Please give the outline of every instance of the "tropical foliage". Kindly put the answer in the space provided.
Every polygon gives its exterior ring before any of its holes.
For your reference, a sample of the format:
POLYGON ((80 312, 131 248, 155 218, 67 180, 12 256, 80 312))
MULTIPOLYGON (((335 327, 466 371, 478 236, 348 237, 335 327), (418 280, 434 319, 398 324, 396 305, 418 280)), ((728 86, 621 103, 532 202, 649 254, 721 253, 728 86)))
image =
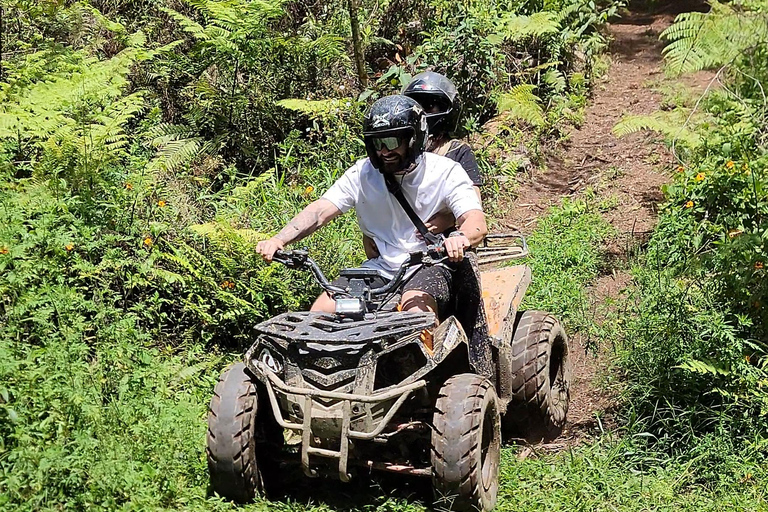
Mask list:
MULTIPOLYGON (((721 3, 713 0, 710 13, 683 13, 661 37, 670 42, 665 51, 670 73, 720 68, 705 96, 694 104, 641 119, 626 119, 614 130, 621 135, 642 128, 655 129, 668 137, 680 161, 668 186, 659 224, 650 241, 643 266, 637 269, 638 290, 624 358, 636 409, 651 434, 665 447, 677 453, 689 453, 691 445, 723 443, 745 458, 766 454, 766 414, 768 410, 768 333, 766 329, 768 290, 765 272, 768 261, 768 152, 766 133, 767 100, 763 90, 768 83, 767 22, 768 4, 764 1, 721 3)), ((723 455, 720 447, 707 455, 697 452, 700 457, 723 455)))
MULTIPOLYGON (((4 510, 225 509, 231 506, 206 495, 207 477, 203 448, 206 405, 219 370, 242 353, 253 324, 284 309, 306 306, 317 291, 309 277, 264 264, 254 255, 253 244, 273 233, 365 152, 359 136, 362 112, 376 97, 394 91, 409 74, 433 66, 455 78, 468 104, 469 127, 476 130, 501 107, 513 112, 496 144, 538 143, 557 134, 567 121, 560 108, 583 106, 596 53, 605 42, 597 30, 620 1, 601 6, 585 0, 525 2, 414 0, 362 0, 357 2, 361 42, 372 85, 363 90, 353 66, 347 1, 223 0, 83 2, 0 0, 0 473, 0 507, 4 510)), ((330 275, 361 260, 362 249, 352 216, 345 216, 304 243, 330 275)), ((489 174, 488 196, 492 205, 496 170, 489 174)), ((481 164, 490 171, 492 161, 481 151, 481 164)))

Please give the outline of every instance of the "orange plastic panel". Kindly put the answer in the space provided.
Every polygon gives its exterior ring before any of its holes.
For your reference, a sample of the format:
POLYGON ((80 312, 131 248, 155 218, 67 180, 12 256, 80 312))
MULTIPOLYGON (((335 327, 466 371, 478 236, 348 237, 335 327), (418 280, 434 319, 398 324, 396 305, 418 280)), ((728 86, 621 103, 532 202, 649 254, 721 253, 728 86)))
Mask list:
POLYGON ((504 321, 510 314, 514 315, 520 304, 527 288, 531 281, 531 271, 529 267, 524 265, 520 265, 489 271, 481 272, 482 295, 487 318, 490 336, 497 336, 500 332, 504 321))

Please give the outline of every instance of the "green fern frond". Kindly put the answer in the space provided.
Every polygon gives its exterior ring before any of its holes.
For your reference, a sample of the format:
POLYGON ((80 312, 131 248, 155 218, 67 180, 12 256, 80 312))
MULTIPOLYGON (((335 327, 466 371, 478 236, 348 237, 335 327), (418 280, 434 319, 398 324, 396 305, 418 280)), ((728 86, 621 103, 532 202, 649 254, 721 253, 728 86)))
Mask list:
POLYGON ((667 64, 668 71, 672 74, 680 74, 720 66, 733 61, 750 48, 768 42, 768 14, 752 11, 737 11, 731 6, 712 0, 710 13, 691 12, 680 14, 672 25, 661 34, 661 39, 669 42, 663 51, 667 64))
POLYGON ((670 112, 659 112, 649 115, 626 116, 618 123, 614 127, 612 131, 616 137, 622 137, 635 133, 646 130, 654 131, 663 135, 668 139, 680 142, 692 149, 700 146, 703 142, 702 136, 688 129, 684 126, 683 111, 672 111, 670 112))
POLYGON ((302 113, 312 118, 316 118, 325 115, 333 114, 334 110, 338 111, 342 105, 353 100, 349 98, 316 100, 312 100, 296 99, 279 100, 276 104, 289 110, 302 113))
POLYGON ((674 367, 675 368, 684 370, 702 375, 719 376, 717 375, 726 376, 731 374, 730 370, 699 360, 692 359, 674 367))
POLYGON ((499 25, 497 33, 505 39, 513 42, 520 41, 533 37, 540 37, 548 34, 555 33, 560 30, 560 25, 557 14, 552 12, 542 11, 533 14, 529 16, 513 14, 509 14, 502 19, 499 25))
POLYGON ((227 223, 220 221, 215 221, 202 224, 193 225, 189 228, 197 234, 205 237, 212 242, 224 245, 234 242, 240 245, 252 245, 269 237, 269 233, 263 233, 250 229, 236 229, 227 223))
POLYGON ((160 10, 165 13, 177 22, 181 26, 183 30, 191 35, 196 39, 201 40, 209 40, 210 37, 203 26, 184 15, 172 9, 161 7, 160 10))
POLYGON ((550 68, 542 76, 543 82, 550 86, 555 93, 560 93, 564 92, 567 86, 567 83, 565 75, 557 69, 550 68))
POLYGON ((172 140, 162 143, 158 152, 148 166, 149 170, 155 170, 160 169, 171 172, 178 170, 191 163, 201 155, 201 151, 204 141, 201 137, 192 137, 172 140))
POLYGON ((522 84, 514 87, 508 92, 500 95, 497 100, 497 107, 500 112, 507 112, 514 118, 528 123, 536 127, 541 126, 545 123, 544 111, 540 103, 540 98, 534 94, 535 86, 528 84, 522 84))
POLYGON ((80 3, 78 7, 91 14, 96 20, 101 27, 119 36, 125 36, 127 31, 124 25, 118 22, 114 22, 106 17, 97 9, 93 6, 80 3))

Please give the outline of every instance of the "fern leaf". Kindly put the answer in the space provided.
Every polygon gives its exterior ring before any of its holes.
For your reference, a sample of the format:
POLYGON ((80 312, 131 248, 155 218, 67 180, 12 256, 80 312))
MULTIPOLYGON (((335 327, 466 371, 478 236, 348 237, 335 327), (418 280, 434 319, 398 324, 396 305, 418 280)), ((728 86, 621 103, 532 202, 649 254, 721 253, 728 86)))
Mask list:
POLYGON ((715 376, 719 375, 724 376, 730 375, 730 370, 720 367, 711 364, 700 360, 692 359, 674 367, 675 368, 681 369, 702 375, 711 375, 715 376))
POLYGON ((668 41, 668 45, 663 50, 668 72, 672 74, 686 73, 727 64, 737 58, 750 48, 768 41, 768 14, 754 11, 737 11, 731 6, 712 0, 710 11, 706 13, 692 12, 680 14, 672 25, 661 34, 661 39, 668 41))
POLYGON ((544 110, 540 104, 541 100, 533 92, 536 86, 528 84, 522 84, 514 87, 508 92, 500 95, 497 100, 497 107, 500 112, 508 112, 513 118, 524 121, 536 127, 541 126, 545 123, 544 110))
POLYGON ((703 142, 702 136, 684 127, 683 111, 673 111, 671 112, 658 112, 651 115, 626 116, 618 123, 614 127, 612 131, 616 137, 622 137, 645 130, 653 131, 664 135, 667 139, 679 141, 691 148, 699 147, 703 142))
POLYGON ((302 113, 313 118, 332 113, 334 109, 338 109, 342 103, 351 102, 352 100, 348 98, 342 99, 307 100, 299 99, 287 99, 278 101, 276 104, 286 109, 302 113))
POLYGON ((533 14, 529 16, 513 14, 509 14, 502 19, 497 32, 504 39, 515 42, 534 37, 540 37, 549 34, 558 32, 560 29, 560 22, 558 21, 556 13, 544 11, 533 14))

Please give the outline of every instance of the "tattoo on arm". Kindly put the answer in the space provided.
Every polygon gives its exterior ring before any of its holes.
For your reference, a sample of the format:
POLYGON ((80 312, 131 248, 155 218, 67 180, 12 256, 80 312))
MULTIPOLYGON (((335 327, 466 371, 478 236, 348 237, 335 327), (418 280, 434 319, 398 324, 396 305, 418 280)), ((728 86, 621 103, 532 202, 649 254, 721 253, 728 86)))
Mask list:
POLYGON ((287 244, 300 240, 313 233, 318 228, 319 212, 304 210, 295 216, 275 237, 287 244))
POLYGON ((321 199, 309 205, 292 219, 275 237, 283 241, 286 245, 300 240, 308 236, 327 223, 333 218, 341 213, 332 203, 321 199))

